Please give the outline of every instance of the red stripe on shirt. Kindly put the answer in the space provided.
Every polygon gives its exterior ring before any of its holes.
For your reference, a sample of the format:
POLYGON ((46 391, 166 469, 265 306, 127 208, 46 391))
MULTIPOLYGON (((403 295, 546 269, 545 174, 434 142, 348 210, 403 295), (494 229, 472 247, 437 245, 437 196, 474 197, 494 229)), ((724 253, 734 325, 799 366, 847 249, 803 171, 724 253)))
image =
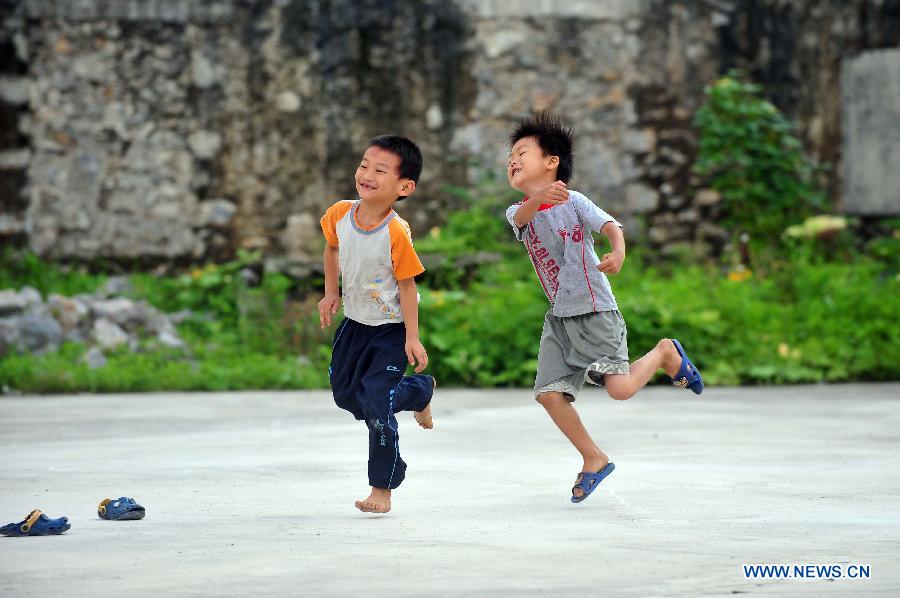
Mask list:
MULTIPOLYGON (((543 211, 551 208, 556 206, 553 204, 541 204, 538 209, 538 211, 543 211)), ((528 197, 527 196, 518 204, 520 205, 527 201, 528 197)))
MULTIPOLYGON (((582 259, 584 272, 586 283, 591 295, 592 301, 592 310, 596 311, 595 299, 593 291, 591 285, 589 281, 589 277, 587 271, 585 257, 585 242, 582 238, 582 259)), ((590 234, 590 231, 588 230, 587 234, 590 234)))
MULTIPOLYGON (((539 262, 533 252, 530 241, 525 243, 525 244, 534 268, 545 294, 552 303, 554 301, 554 297, 552 297, 548 290, 543 278, 539 262)), ((536 237, 533 224, 529 222, 529 231, 532 237, 536 237)))

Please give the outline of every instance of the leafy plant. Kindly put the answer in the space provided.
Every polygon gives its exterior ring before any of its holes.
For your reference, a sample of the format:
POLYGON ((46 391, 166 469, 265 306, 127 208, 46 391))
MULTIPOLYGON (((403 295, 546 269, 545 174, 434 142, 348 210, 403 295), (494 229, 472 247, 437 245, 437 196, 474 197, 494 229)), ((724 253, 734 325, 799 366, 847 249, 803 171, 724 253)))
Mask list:
POLYGON ((48 263, 32 253, 19 251, 7 247, 0 256, 0 289, 18 289, 29 286, 39 291, 45 298, 51 293, 57 293, 69 296, 85 293, 92 293, 102 286, 108 278, 104 275, 91 274, 85 267, 48 263))
POLYGON ((504 215, 507 207, 520 200, 520 194, 508 187, 506 182, 485 174, 479 184, 474 187, 474 192, 465 188, 447 187, 448 191, 456 196, 462 208, 449 214, 444 225, 432 228, 427 235, 416 241, 416 249, 427 265, 426 280, 436 288, 459 288, 467 286, 478 279, 485 279, 492 265, 511 257, 519 257, 517 245, 504 215))
POLYGON ((823 168, 805 155, 802 144, 793 132, 793 125, 779 110, 761 96, 762 88, 758 85, 745 81, 739 72, 733 71, 705 89, 706 101, 694 116, 700 139, 698 156, 694 166, 695 173, 709 181, 713 189, 719 191, 723 197, 724 222, 737 230, 751 232, 759 247, 778 240, 786 225, 798 222, 826 205, 825 198, 817 179, 823 168))

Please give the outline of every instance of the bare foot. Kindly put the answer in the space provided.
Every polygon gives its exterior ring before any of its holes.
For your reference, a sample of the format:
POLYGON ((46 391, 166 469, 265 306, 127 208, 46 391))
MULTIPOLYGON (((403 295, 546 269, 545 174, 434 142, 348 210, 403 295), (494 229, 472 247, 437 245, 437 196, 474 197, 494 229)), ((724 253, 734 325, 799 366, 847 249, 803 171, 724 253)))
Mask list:
POLYGON ((431 404, 429 403, 422 411, 414 412, 415 419, 420 426, 425 429, 433 429, 433 423, 431 411, 431 404))
POLYGON ((385 489, 372 487, 370 495, 367 499, 355 501, 356 508, 363 512, 372 513, 386 513, 390 511, 391 507, 391 503, 390 499, 391 493, 390 489, 385 489))
MULTIPOLYGON (((431 408, 431 401, 429 404, 421 411, 414 412, 415 419, 420 426, 425 429, 433 429, 433 424, 431 408)), ((433 392, 436 388, 437 384, 436 379, 432 376, 433 386, 433 392)))

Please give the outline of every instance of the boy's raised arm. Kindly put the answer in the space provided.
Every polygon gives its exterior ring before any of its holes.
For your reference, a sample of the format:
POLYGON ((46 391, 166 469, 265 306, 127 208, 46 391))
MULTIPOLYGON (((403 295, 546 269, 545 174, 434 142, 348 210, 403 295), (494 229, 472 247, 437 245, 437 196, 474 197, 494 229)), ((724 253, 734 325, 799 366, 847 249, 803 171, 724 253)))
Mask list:
POLYGON ((521 229, 531 221, 538 210, 540 204, 540 200, 536 198, 529 198, 520 204, 514 215, 514 223, 516 227, 521 229))
POLYGON ((556 181, 550 185, 536 192, 520 205, 515 214, 514 219, 514 223, 518 228, 522 228, 530 222, 542 204, 547 204, 556 205, 564 203, 568 200, 569 196, 566 184, 561 181, 556 181))

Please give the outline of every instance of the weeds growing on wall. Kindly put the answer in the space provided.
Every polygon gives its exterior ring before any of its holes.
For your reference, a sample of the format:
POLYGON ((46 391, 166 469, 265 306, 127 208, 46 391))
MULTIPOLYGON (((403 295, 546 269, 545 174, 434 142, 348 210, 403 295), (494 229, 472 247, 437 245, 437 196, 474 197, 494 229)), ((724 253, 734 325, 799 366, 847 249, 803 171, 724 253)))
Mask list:
POLYGON ((825 208, 826 200, 818 179, 823 167, 806 156, 801 141, 794 135, 794 124, 762 96, 762 87, 746 80, 740 72, 733 71, 706 88, 706 101, 696 113, 695 120, 699 138, 699 150, 693 171, 723 195, 724 223, 737 233, 750 232, 758 249, 778 243, 786 226, 797 223, 825 208))

